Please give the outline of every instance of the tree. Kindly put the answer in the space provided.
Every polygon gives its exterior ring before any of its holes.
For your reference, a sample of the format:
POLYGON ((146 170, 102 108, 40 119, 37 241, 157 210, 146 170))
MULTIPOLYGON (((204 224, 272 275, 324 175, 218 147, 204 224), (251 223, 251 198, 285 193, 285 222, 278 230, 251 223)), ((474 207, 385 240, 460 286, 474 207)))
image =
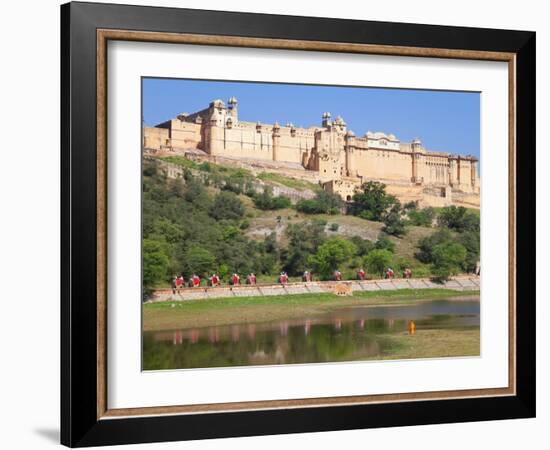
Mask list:
POLYGON ((186 270, 188 274, 195 274, 205 277, 216 270, 216 260, 215 256, 205 249, 199 246, 195 245, 187 250, 185 257, 186 270))
POLYGON ((325 228, 326 222, 315 220, 312 221, 288 225, 286 232, 289 242, 288 247, 281 252, 281 258, 283 269, 291 275, 300 275, 308 266, 308 259, 310 255, 314 254, 326 238, 325 228))
POLYGON ((368 253, 363 260, 364 264, 367 268, 368 272, 375 274, 381 274, 382 276, 387 268, 391 263, 393 255, 389 250, 383 249, 375 249, 368 253))
POLYGON ((338 214, 344 204, 342 199, 340 195, 328 192, 323 190, 324 191, 320 191, 316 194, 315 201, 317 202, 319 210, 323 213, 334 214, 338 214))
POLYGON ((322 213, 322 212, 318 204, 315 200, 311 199, 301 199, 303 200, 299 200, 296 204, 296 210, 305 214, 318 214, 322 213))
POLYGON ((407 214, 408 221, 411 225, 418 226, 431 227, 433 220, 435 216, 435 210, 430 207, 419 209, 413 209, 408 211, 407 214))
POLYGON ((432 257, 433 261, 432 266, 432 271, 436 277, 441 280, 445 280, 449 278, 449 276, 460 273, 461 268, 465 261, 466 257, 466 248, 458 242, 445 242, 434 246, 432 253, 432 257))
MULTIPOLYGON (((189 175, 185 185, 183 196, 186 202, 191 203, 197 206, 202 209, 206 206, 210 205, 210 199, 203 185, 200 181, 191 175, 189 175)), ((179 180, 175 180, 179 185, 184 186, 179 180)))
POLYGON ((143 283, 144 287, 152 287, 157 283, 163 281, 167 276, 167 270, 169 262, 169 259, 165 252, 165 245, 161 242, 149 239, 144 239, 142 244, 143 264, 143 283))
POLYGON ((468 231, 479 231, 479 227, 480 223, 478 214, 472 212, 461 206, 459 208, 453 205, 442 209, 439 214, 438 221, 439 225, 461 232, 468 231))
POLYGON ((397 199, 393 196, 386 193, 386 185, 378 182, 370 181, 362 185, 362 192, 354 194, 352 203, 349 210, 350 213, 368 220, 378 221, 382 221, 387 210, 397 203, 397 199))
POLYGON ((368 240, 356 235, 356 236, 351 237, 350 240, 356 245, 357 249, 357 255, 362 257, 369 253, 370 251, 374 249, 374 245, 372 241, 368 240))
POLYGON ((272 198, 272 209, 276 209, 274 210, 281 209, 290 208, 291 206, 291 199, 285 196, 277 196, 272 198))
POLYGON ((387 250, 391 253, 394 253, 395 249, 395 243, 386 236, 382 235, 380 235, 376 242, 374 244, 374 248, 377 249, 382 249, 387 250))
POLYGON ((455 239, 452 234, 449 230, 445 228, 441 228, 432 234, 420 240, 418 244, 419 250, 416 254, 416 258, 425 263, 431 263, 433 260, 433 249, 438 245, 444 243, 451 242, 455 239))
POLYGON ((270 186, 266 186, 261 194, 257 194, 253 196, 254 203, 257 208, 263 210, 274 210, 288 208, 291 206, 291 199, 285 196, 280 196, 274 197, 272 194, 272 190, 270 186))
POLYGON ((308 260, 314 271, 324 278, 328 278, 340 265, 356 254, 357 249, 351 241, 337 237, 328 240, 319 247, 317 253, 309 257, 308 260))
POLYGON ((392 207, 390 211, 384 215, 383 219, 384 225, 383 231, 388 234, 393 235, 398 237, 406 234, 405 223, 401 216, 401 209, 399 204, 397 201, 392 207))
POLYGON ((458 236, 458 242, 462 244, 466 248, 467 254, 463 265, 463 269, 468 272, 472 272, 476 269, 478 261, 480 260, 480 236, 479 231, 466 231, 458 236))
POLYGON ((271 208, 272 200, 272 189, 266 186, 261 194, 256 194, 253 198, 255 207, 262 210, 269 210, 273 208, 271 208))
POLYGON ((227 219, 230 220, 236 220, 242 218, 245 212, 245 209, 241 201, 236 194, 228 191, 223 191, 215 196, 214 202, 209 212, 210 216, 217 220, 227 219))
POLYGON ((297 202, 296 207, 297 210, 306 214, 338 214, 344 203, 339 195, 324 191, 319 191, 314 199, 303 199, 297 202))

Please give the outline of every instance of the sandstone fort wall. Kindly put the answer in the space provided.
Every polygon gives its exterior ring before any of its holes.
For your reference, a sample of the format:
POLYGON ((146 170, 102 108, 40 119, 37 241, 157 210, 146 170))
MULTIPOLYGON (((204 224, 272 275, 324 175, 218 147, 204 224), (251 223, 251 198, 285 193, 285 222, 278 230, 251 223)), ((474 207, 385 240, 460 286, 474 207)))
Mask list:
POLYGON ((409 186, 430 186, 440 188, 442 193, 446 187, 478 197, 479 205, 479 177, 477 171, 477 159, 470 156, 461 156, 443 152, 431 152, 424 148, 419 140, 408 143, 401 142, 393 135, 369 132, 362 137, 356 137, 347 127, 342 118, 338 117, 333 121, 329 113, 323 113, 321 126, 305 128, 292 125, 267 124, 239 121, 236 98, 231 98, 227 107, 221 100, 215 100, 204 110, 191 114, 184 114, 153 127, 145 127, 143 144, 146 150, 157 152, 172 151, 200 150, 213 157, 279 162, 299 165, 307 170, 316 172, 320 180, 325 183, 325 188, 346 198, 366 180, 383 180, 390 184, 405 184, 409 186))

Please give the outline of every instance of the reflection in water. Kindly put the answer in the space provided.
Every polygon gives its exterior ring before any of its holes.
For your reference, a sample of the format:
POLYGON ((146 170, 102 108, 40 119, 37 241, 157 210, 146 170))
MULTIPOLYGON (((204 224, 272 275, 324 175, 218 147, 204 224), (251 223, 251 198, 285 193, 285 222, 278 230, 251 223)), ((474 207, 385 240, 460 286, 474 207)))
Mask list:
POLYGON ((252 323, 160 332, 145 332, 143 336, 143 358, 145 370, 208 367, 302 363, 357 360, 380 356, 389 345, 389 334, 408 333, 408 320, 414 320, 417 329, 462 329, 468 327, 479 327, 479 301, 450 301, 440 300, 404 306, 384 307, 348 307, 310 318, 262 323, 252 323))

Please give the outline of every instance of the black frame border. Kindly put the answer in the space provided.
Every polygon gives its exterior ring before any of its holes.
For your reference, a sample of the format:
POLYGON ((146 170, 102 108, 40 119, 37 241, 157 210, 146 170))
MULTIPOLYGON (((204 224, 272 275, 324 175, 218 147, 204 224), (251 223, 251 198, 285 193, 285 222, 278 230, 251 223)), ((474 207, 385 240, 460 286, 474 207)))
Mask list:
POLYGON ((536 108, 535 57, 536 36, 534 32, 274 15, 76 2, 61 6, 61 387, 61 444, 74 447, 307 432, 535 417, 536 408, 535 389, 535 288, 527 274, 535 271, 535 112, 536 108), (97 419, 97 236, 96 55, 97 29, 111 29, 369 44, 397 46, 507 52, 516 54, 516 357, 516 396, 472 398, 269 410, 104 419, 97 419))

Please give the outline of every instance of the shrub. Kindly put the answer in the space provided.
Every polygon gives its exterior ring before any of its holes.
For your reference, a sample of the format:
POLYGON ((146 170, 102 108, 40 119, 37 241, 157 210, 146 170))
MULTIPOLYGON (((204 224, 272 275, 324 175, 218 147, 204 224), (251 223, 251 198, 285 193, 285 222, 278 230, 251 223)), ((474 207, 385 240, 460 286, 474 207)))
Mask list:
POLYGON ((461 206, 457 207, 453 205, 448 207, 442 208, 439 214, 438 219, 439 225, 461 232, 468 231, 479 231, 480 223, 479 216, 475 213, 461 206))
POLYGON ((359 236, 353 236, 350 240, 352 241, 357 248, 357 255, 360 256, 364 256, 369 253, 369 252, 375 248, 373 243, 370 241, 359 236))
POLYGON ((209 212, 210 216, 217 220, 227 219, 232 220, 240 219, 244 216, 245 210, 244 206, 236 194, 228 191, 222 191, 215 197, 214 202, 209 212))
POLYGON ((440 244, 453 241, 453 236, 449 230, 443 227, 431 235, 420 240, 418 245, 419 249, 415 256, 422 262, 427 263, 431 263, 433 260, 433 256, 432 254, 434 247, 440 244))
POLYGON ((385 214, 383 218, 384 226, 383 231, 388 234, 393 235, 398 237, 406 234, 405 223, 401 216, 401 212, 400 208, 399 203, 395 203, 389 212, 385 214))
POLYGON ((343 206, 343 202, 341 198, 338 194, 335 194, 324 191, 319 191, 314 199, 303 199, 297 202, 296 207, 297 210, 306 214, 338 214, 343 206))
POLYGON ((143 283, 145 287, 150 287, 159 282, 164 280, 167 276, 167 272, 169 260, 168 256, 166 254, 166 250, 165 245, 161 242, 148 239, 144 239, 142 244, 143 262, 143 283))
POLYGON ((216 269, 216 259, 212 253, 196 244, 188 249, 185 255, 186 266, 185 269, 186 273, 190 274, 194 273, 202 277, 206 277, 207 276, 216 269))
POLYGON ((309 264, 313 267, 314 272, 318 273, 322 278, 327 278, 343 263, 347 261, 353 256, 354 256, 357 250, 355 246, 351 241, 336 237, 328 240, 319 247, 315 255, 310 256, 308 259, 309 264))
POLYGON ((434 246, 432 253, 432 271, 438 280, 446 280, 451 276, 459 273, 466 257, 466 248, 462 245, 456 242, 445 242, 434 246))
POLYGON ((322 213, 316 201, 311 199, 301 199, 303 200, 299 200, 296 204, 296 210, 305 214, 315 214, 322 213))
POLYGON ((314 254, 326 239, 325 228, 326 222, 321 224, 320 220, 300 223, 289 224, 286 231, 289 243, 287 247, 281 251, 281 256, 282 268, 291 275, 301 275, 303 271, 308 265, 308 259, 310 255, 314 254))
POLYGON ((280 196, 274 197, 272 194, 272 189, 269 187, 265 187, 263 193, 259 194, 254 194, 252 197, 254 201, 256 208, 263 210, 274 210, 288 208, 291 206, 291 199, 285 196, 280 196))
POLYGON ((389 250, 383 249, 375 249, 368 253, 363 260, 364 265, 366 266, 369 273, 378 274, 383 276, 386 269, 391 263, 393 258, 393 254, 389 250))
POLYGON ((378 221, 382 221, 386 213, 394 204, 398 203, 397 199, 393 196, 386 193, 385 189, 387 185, 377 182, 370 181, 362 185, 362 192, 357 193, 353 196, 353 200, 348 211, 352 214, 368 220, 378 221))
POLYGON ((382 249, 387 250, 392 253, 394 253, 395 249, 395 243, 391 241, 388 237, 381 235, 383 236, 379 236, 378 240, 374 243, 374 247, 377 249, 382 249))
POLYGON ((435 216, 435 210, 429 206, 428 208, 424 208, 420 210, 415 209, 415 210, 408 211, 407 215, 409 223, 412 225, 418 226, 431 227, 433 220, 435 216))

